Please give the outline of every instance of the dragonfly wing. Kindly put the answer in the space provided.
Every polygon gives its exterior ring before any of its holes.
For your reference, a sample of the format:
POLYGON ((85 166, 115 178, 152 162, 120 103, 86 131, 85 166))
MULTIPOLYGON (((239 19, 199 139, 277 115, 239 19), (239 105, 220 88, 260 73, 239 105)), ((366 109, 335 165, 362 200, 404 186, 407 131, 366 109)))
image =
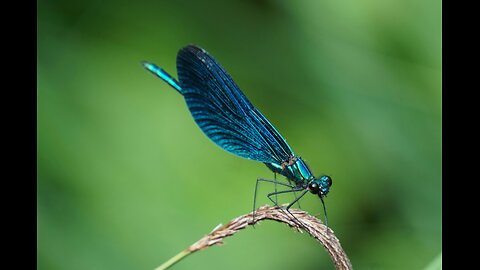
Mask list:
POLYGON ((185 100, 194 119, 205 134, 218 145, 225 150, 241 157, 268 163, 280 163, 289 159, 293 152, 284 139, 265 117, 254 107, 227 73, 207 52, 200 48, 190 45, 180 50, 177 56, 177 69, 179 80, 185 100))

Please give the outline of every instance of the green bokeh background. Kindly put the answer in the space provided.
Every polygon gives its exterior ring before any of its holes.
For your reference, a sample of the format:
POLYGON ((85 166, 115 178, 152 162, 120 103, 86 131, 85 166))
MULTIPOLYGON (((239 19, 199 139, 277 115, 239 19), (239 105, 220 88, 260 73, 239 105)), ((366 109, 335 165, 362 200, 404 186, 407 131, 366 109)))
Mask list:
MULTIPOLYGON (((298 1, 276 0, 236 1, 214 0, 192 1, 71 1, 39 0, 38 5, 38 102, 38 189, 37 193, 38 269, 152 269, 197 240, 216 226, 251 210, 256 177, 272 178, 272 174, 263 164, 239 158, 220 149, 208 139, 194 123, 181 96, 141 67, 140 60, 151 60, 176 76, 175 59, 178 49, 190 43, 201 45, 222 64, 249 98, 278 129, 298 155, 302 156, 317 175, 330 174, 335 182, 326 201, 330 224, 349 256, 355 269, 420 269, 441 267, 442 234, 441 191, 441 126, 441 1, 385 0, 302 0, 298 1)), ((226 240, 226 244, 196 253, 177 264, 174 269, 334 269, 327 253, 316 241, 305 234, 296 233, 284 225, 266 221, 254 229, 249 228, 226 240)), ((305 196, 301 207, 313 214, 323 213, 318 197, 305 196)), ((259 204, 268 203, 264 195, 272 188, 266 184, 260 189, 259 204)), ((281 200, 288 203, 292 198, 285 196, 281 200)))

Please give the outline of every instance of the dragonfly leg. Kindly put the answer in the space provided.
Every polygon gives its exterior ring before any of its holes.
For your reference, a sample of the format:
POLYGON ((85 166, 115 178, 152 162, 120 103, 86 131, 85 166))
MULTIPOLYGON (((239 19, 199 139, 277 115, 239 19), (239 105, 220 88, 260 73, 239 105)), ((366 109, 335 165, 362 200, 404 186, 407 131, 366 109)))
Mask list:
MULTIPOLYGON (((303 187, 295 187, 297 188, 292 188, 292 190, 288 190, 275 192, 270 193, 266 196, 274 203, 275 203, 271 196, 281 194, 304 190, 306 191, 302 192, 301 196, 297 198, 291 203, 289 204, 285 210, 296 220, 299 224, 302 224, 302 222, 297 219, 289 210, 290 207, 302 197, 305 195, 308 190, 303 187)), ((284 210, 283 208, 280 208, 283 212, 284 210)), ((278 206, 277 204, 274 205, 278 206)))
MULTIPOLYGON (((300 195, 299 197, 295 196, 295 200, 289 204, 286 208, 287 212, 291 206, 296 203, 298 203, 299 199, 301 198, 307 193, 308 189, 305 189, 300 195)), ((295 195, 296 190, 292 190, 292 193, 293 191, 295 195)))
MULTIPOLYGON (((275 180, 274 184, 274 188, 275 192, 279 191, 277 189, 276 173, 274 171, 274 182, 275 180)), ((275 195, 275 201, 276 203, 274 204, 278 205, 278 197, 276 193, 275 195)))
MULTIPOLYGON (((256 182, 254 193, 253 211, 253 222, 255 221, 255 217, 256 203, 257 194, 258 186, 259 182, 265 182, 274 183, 275 185, 278 184, 284 186, 289 187, 293 189, 295 188, 295 186, 287 184, 273 180, 261 178, 258 178, 256 182)), ((278 205, 277 202, 272 200, 272 201, 276 207, 278 205)), ((277 192, 273 192, 278 194, 277 192)), ((270 200, 270 197, 269 198, 270 200)))
MULTIPOLYGON (((301 209, 300 201, 297 199, 297 195, 296 191, 294 192, 293 192, 295 199, 295 200, 297 203, 299 209, 301 209)), ((288 181, 290 185, 292 185, 291 180, 287 178, 288 181)))
POLYGON ((324 210, 325 220, 325 224, 327 228, 328 226, 328 220, 325 204, 323 198, 324 197, 320 197, 324 210))

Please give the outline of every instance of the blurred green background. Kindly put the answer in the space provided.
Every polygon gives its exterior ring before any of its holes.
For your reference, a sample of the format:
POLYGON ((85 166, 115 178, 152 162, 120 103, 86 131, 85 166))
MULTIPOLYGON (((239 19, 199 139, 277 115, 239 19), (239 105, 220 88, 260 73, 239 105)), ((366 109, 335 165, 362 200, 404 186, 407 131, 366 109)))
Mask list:
MULTIPOLYGON (((426 269, 437 269, 441 262, 442 241, 441 108, 441 1, 385 0, 310 1, 264 0, 238 1, 213 0, 193 1, 71 1, 39 0, 38 5, 37 67, 38 103, 38 189, 37 193, 38 269, 152 269, 196 241, 216 226, 251 210, 256 177, 272 178, 272 174, 263 164, 239 158, 222 150, 211 142, 194 123, 181 96, 141 67, 140 60, 153 61, 176 76, 175 61, 177 50, 191 42, 208 50, 226 69, 249 98, 277 128, 297 154, 304 158, 316 175, 329 174, 334 180, 331 192, 326 200, 330 225, 340 239, 355 269, 426 269)), ((285 225, 266 221, 254 229, 249 228, 226 240, 226 245, 198 252, 177 264, 173 269, 334 269, 323 247, 307 235, 294 232, 285 225)), ((317 197, 309 195, 301 200, 302 208, 313 214, 323 214, 321 204, 317 197)), ((265 195, 272 187, 265 184, 260 189, 259 205, 267 203, 265 195)), ((281 201, 288 202, 292 199, 285 195, 281 201)))

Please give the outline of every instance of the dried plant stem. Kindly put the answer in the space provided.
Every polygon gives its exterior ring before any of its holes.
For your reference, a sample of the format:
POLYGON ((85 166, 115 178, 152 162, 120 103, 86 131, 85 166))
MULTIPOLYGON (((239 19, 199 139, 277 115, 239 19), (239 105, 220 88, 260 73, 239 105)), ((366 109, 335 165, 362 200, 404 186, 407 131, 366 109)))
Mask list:
POLYGON ((326 226, 319 220, 315 217, 310 215, 306 212, 296 209, 290 209, 290 212, 295 215, 296 219, 277 206, 264 206, 256 210, 255 215, 255 220, 253 220, 253 212, 236 218, 224 226, 219 225, 210 233, 157 268, 154 270, 162 270, 168 268, 188 255, 211 246, 222 244, 224 238, 228 237, 245 228, 249 225, 253 225, 265 219, 281 222, 286 224, 300 232, 305 231, 320 242, 328 252, 337 270, 351 270, 352 266, 346 254, 343 250, 339 241, 332 230, 326 226))
POLYGON ((184 250, 179 253, 165 262, 161 265, 158 267, 154 269, 156 270, 162 270, 170 268, 173 265, 192 253, 193 252, 188 249, 184 250))

